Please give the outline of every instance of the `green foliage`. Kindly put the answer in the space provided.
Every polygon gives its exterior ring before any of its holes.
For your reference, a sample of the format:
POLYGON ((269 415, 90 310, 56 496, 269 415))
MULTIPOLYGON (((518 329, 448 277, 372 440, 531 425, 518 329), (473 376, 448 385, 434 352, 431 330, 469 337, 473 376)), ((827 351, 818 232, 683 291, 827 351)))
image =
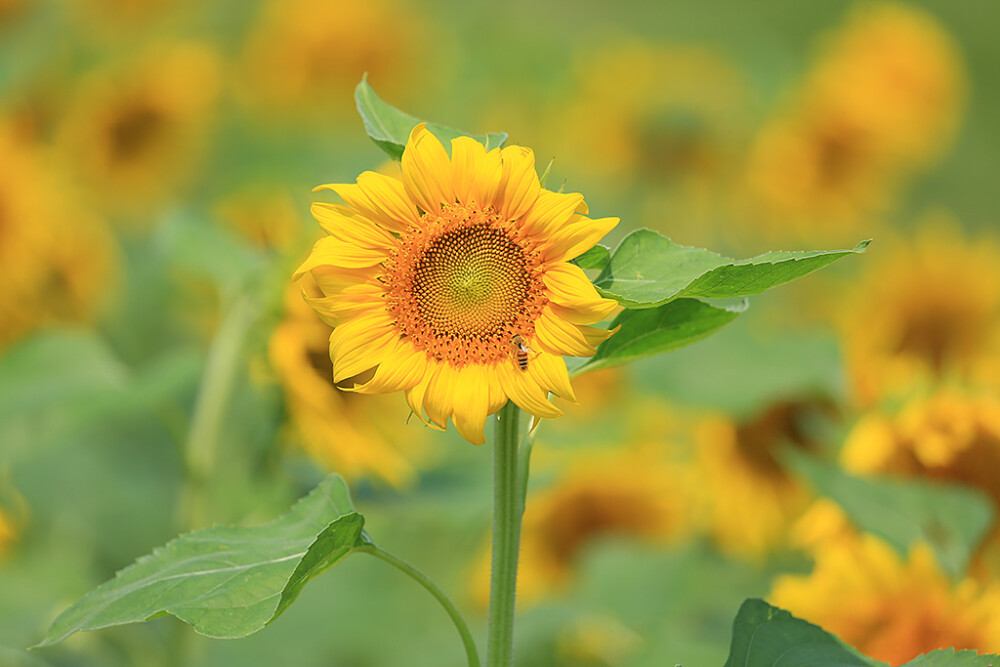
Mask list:
POLYGON ((602 270, 606 267, 610 260, 610 249, 606 246, 598 244, 570 261, 584 269, 602 270))
POLYGON ((822 665, 826 667, 854 666, 863 667, 880 667, 885 664, 863 656, 831 634, 814 625, 793 616, 788 612, 771 606, 759 599, 747 599, 741 607, 734 622, 729 658, 723 667, 800 667, 806 665, 822 665))
POLYGON ((39 647, 57 643, 75 632, 146 620, 170 613, 192 625, 199 633, 216 638, 244 637, 266 626, 291 604, 307 582, 333 566, 357 548, 372 544, 363 530, 364 518, 353 509, 344 481, 332 474, 283 516, 267 524, 254 527, 216 527, 183 535, 118 573, 115 578, 93 590, 56 618, 39 647))
MULTIPOLYGON (((862 655, 833 635, 816 626, 796 617, 784 610, 774 607, 759 599, 748 599, 742 605, 734 622, 730 654, 724 667, 803 667, 808 666, 839 667, 884 667, 885 663, 862 655)), ((970 650, 941 649, 921 655, 901 667, 990 667, 1000 660, 1000 655, 980 655, 970 650)))
POLYGON ((674 350, 702 339, 733 320, 747 308, 746 300, 727 307, 714 305, 695 299, 684 298, 672 301, 654 309, 626 310, 620 313, 612 323, 612 327, 621 326, 620 330, 598 348, 597 354, 575 369, 574 374, 622 365, 646 357, 674 350))
POLYGON ((935 550, 939 563, 953 576, 963 576, 970 557, 992 522, 993 514, 989 500, 976 490, 952 485, 911 480, 864 478, 849 475, 835 466, 825 464, 803 455, 787 456, 792 467, 810 483, 816 492, 835 501, 859 529, 876 535, 890 543, 901 554, 905 555, 913 544, 924 541, 935 550))
POLYGON ((812 272, 829 264, 846 255, 864 252, 869 242, 861 242, 852 250, 827 251, 771 252, 746 260, 734 260, 703 249, 680 246, 652 230, 640 229, 629 234, 612 253, 610 260, 594 283, 604 296, 615 299, 627 308, 652 308, 682 297, 707 298, 724 298, 754 295, 812 272))
MULTIPOLYGON (((368 83, 366 74, 355 90, 355 97, 358 111, 363 120, 366 131, 371 139, 394 160, 400 160, 411 131, 414 126, 422 121, 384 102, 368 83)), ((507 133, 489 133, 485 135, 475 135, 445 127, 434 123, 428 123, 427 128, 440 140, 445 143, 458 136, 470 136, 491 148, 503 146, 507 139, 507 133)))

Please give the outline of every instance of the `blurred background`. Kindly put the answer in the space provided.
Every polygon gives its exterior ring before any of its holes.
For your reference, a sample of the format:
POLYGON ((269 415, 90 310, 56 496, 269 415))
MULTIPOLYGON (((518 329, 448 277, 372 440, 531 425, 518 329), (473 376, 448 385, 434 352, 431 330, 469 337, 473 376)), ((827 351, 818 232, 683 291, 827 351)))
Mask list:
POLYGON ((1000 532, 992 522, 1000 495, 1000 246, 995 182, 1000 166, 998 9, 979 2, 738 2, 513 2, 483 6, 446 0, 0 0, 0 666, 461 665, 461 647, 445 616, 419 587, 370 558, 352 557, 312 584, 274 625, 244 640, 209 641, 172 618, 73 636, 58 647, 26 653, 57 614, 97 584, 182 531, 219 523, 262 523, 278 515, 332 470, 347 478, 373 539, 425 571, 451 593, 482 637, 487 587, 490 451, 409 422, 403 396, 367 397, 339 393, 331 384, 325 330, 288 279, 321 230, 307 215, 314 185, 351 181, 364 169, 393 169, 365 135, 351 96, 364 71, 383 99, 417 116, 473 132, 502 131, 535 151, 540 169, 554 157, 549 186, 583 192, 594 215, 622 217, 611 245, 631 229, 650 226, 677 241, 744 258, 770 249, 834 249, 875 238, 867 253, 753 300, 750 311, 709 340, 670 355, 577 379, 580 404, 539 428, 524 533, 519 598, 518 665, 590 667, 723 664, 735 612, 744 597, 760 596, 832 631, 869 654, 896 665, 940 645, 1000 652, 1000 532))

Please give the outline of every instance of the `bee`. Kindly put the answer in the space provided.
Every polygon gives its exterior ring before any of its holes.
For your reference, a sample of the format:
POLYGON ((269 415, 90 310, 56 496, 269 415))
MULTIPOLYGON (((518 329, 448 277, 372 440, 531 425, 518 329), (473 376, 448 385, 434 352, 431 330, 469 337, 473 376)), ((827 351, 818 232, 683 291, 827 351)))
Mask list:
POLYGON ((535 353, 524 341, 523 337, 520 334, 512 336, 511 343, 515 348, 515 362, 522 372, 527 370, 529 358, 529 355, 534 355, 535 353))

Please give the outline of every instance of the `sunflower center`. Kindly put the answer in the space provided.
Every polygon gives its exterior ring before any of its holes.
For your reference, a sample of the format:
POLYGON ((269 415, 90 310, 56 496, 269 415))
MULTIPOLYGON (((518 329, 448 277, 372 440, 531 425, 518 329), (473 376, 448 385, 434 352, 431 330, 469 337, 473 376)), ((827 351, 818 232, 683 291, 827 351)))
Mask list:
POLYGON ((386 263, 384 278, 389 286, 388 308, 395 317, 400 334, 410 337, 416 348, 426 350, 430 358, 449 362, 458 367, 471 363, 492 363, 512 356, 514 335, 531 338, 534 320, 546 303, 537 258, 532 245, 518 237, 512 223, 503 220, 492 208, 482 209, 472 204, 445 206, 439 214, 426 214, 421 225, 401 235, 399 247, 386 263))

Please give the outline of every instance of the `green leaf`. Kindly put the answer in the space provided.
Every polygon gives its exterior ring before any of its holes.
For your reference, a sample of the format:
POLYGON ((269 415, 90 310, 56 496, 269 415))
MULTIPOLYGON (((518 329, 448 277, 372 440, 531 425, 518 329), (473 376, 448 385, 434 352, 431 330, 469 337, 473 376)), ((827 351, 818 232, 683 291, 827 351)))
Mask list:
POLYGON ((93 590, 56 618, 39 647, 57 643, 75 632, 152 619, 169 613, 192 625, 197 632, 215 638, 239 638, 260 630, 284 611, 298 595, 305 584, 357 549, 372 543, 363 531, 364 518, 354 511, 345 484, 337 475, 331 475, 283 516, 267 524, 253 527, 216 527, 183 535, 119 572, 114 578, 93 590))
POLYGON ((626 310, 620 313, 612 323, 612 327, 621 326, 620 330, 599 346, 595 355, 573 371, 574 376, 585 372, 626 364, 642 358, 667 352, 688 345, 704 338, 734 319, 748 307, 746 300, 728 307, 720 307, 695 299, 677 299, 654 309, 626 310))
POLYGON ((1000 666, 1000 655, 980 655, 974 650, 956 650, 952 648, 936 650, 918 657, 906 663, 903 667, 989 667, 1000 666))
POLYGON ((801 667, 807 665, 830 667, 847 666, 870 667, 883 667, 884 663, 865 657, 833 635, 812 624, 795 617, 788 612, 772 606, 759 599, 748 599, 742 604, 734 622, 730 653, 724 667, 801 667))
MULTIPOLYGON (((369 137, 394 160, 400 160, 412 128, 422 121, 384 102, 367 82, 367 73, 355 89, 355 97, 357 108, 369 137)), ((460 136, 469 136, 491 148, 503 146, 509 136, 505 133, 489 133, 485 135, 475 135, 445 127, 434 123, 428 123, 426 128, 445 144, 460 136)))
POLYGON ((650 229, 640 229, 628 235, 613 252, 609 263, 594 282, 604 296, 615 299, 627 308, 652 308, 681 297, 708 298, 723 298, 754 295, 819 269, 846 255, 863 253, 870 241, 859 243, 853 250, 793 252, 786 251, 772 252, 745 260, 734 260, 707 250, 677 245, 665 237, 650 229))
POLYGON ((571 261, 583 269, 603 270, 608 264, 610 260, 610 249, 606 246, 598 244, 571 261))
POLYGON ((806 455, 789 451, 784 458, 793 469, 805 478, 818 494, 828 497, 840 505, 849 518, 860 530, 874 534, 887 541, 902 555, 906 555, 914 543, 927 542, 934 550, 941 565, 951 576, 964 576, 968 560, 992 522, 993 514, 989 500, 981 493, 971 488, 912 480, 855 477, 844 472, 834 465, 826 464, 806 455))

